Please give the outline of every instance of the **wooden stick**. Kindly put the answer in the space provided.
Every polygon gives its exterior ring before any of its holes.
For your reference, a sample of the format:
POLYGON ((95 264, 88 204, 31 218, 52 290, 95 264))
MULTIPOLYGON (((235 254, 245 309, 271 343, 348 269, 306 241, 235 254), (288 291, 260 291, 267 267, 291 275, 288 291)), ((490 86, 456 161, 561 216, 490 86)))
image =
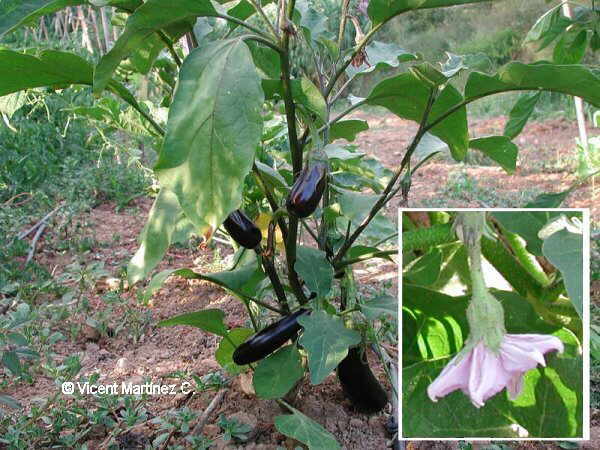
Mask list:
POLYGON ((58 206, 53 210, 47 214, 39 221, 29 229, 27 231, 19 233, 17 236, 17 239, 22 239, 28 235, 41 225, 44 221, 45 222, 60 209, 65 205, 62 204, 58 206))
POLYGON ((202 434, 204 426, 214 411, 219 405, 223 399, 228 389, 223 389, 218 392, 208 406, 204 411, 195 427, 191 433, 198 436, 202 434))
POLYGON ((25 265, 31 261, 35 252, 36 244, 47 225, 47 222, 42 222, 33 238, 32 242, 27 258, 25 262, 25 265))

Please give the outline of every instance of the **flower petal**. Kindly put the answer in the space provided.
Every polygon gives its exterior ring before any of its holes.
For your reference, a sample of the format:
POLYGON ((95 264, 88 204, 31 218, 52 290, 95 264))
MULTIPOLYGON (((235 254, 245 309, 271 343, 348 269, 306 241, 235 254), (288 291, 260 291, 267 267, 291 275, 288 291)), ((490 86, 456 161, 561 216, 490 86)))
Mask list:
POLYGON ((564 348, 562 342, 554 336, 540 335, 532 334, 514 335, 506 334, 500 348, 500 354, 503 365, 506 370, 514 372, 525 372, 535 368, 538 364, 545 366, 544 354, 549 351, 556 350, 562 352, 564 348))
POLYGON ((509 398, 514 401, 520 394, 522 390, 523 386, 523 373, 515 373, 512 377, 507 384, 507 390, 509 394, 509 398))
POLYGON ((473 350, 473 362, 471 365, 471 371, 469 375, 468 389, 467 393, 471 399, 472 403, 478 408, 484 405, 486 400, 499 392, 506 386, 512 375, 503 368, 499 356, 486 347, 484 343, 480 342, 473 350))
POLYGON ((472 357, 472 352, 465 355, 459 354, 454 357, 446 366, 440 374, 428 387, 427 392, 430 399, 434 402, 436 402, 438 398, 443 397, 457 389, 463 389, 468 378, 472 357))

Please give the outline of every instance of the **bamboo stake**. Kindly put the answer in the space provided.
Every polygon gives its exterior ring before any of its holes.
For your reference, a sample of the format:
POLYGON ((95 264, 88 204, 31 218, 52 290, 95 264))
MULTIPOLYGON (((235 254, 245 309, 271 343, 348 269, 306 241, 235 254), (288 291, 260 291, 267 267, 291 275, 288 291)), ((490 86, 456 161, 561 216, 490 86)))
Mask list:
POLYGON ((110 50, 111 46, 110 32, 108 20, 106 14, 105 8, 101 8, 100 11, 101 21, 103 30, 103 34, 107 53, 110 50))
MULTIPOLYGON (((585 122, 584 108, 583 101, 580 97, 574 97, 575 108, 580 140, 585 153, 586 159, 588 158, 588 143, 587 132, 585 122)), ((568 0, 561 0, 563 13, 567 18, 572 19, 572 11, 568 0)))
POLYGON ((89 35, 89 31, 84 13, 83 8, 80 4, 77 8, 77 13, 79 21, 81 25, 82 33, 82 43, 83 47, 87 49, 91 53, 93 54, 93 48, 91 40, 89 35))
POLYGON ((106 52, 106 51, 103 47, 99 32, 98 25, 94 9, 90 6, 88 10, 89 15, 92 19, 92 24, 97 42, 99 49, 100 54, 102 54, 106 52))

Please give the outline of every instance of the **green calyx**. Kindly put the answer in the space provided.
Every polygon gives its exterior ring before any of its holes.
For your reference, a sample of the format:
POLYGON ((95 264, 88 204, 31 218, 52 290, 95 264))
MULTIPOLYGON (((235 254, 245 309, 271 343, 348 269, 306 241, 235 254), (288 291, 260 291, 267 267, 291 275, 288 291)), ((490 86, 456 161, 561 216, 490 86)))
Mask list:
POLYGON ((458 215, 456 225, 456 230, 468 251, 469 259, 469 270, 471 278, 472 288, 471 301, 467 309, 467 317, 470 329, 470 334, 463 351, 468 351, 480 342, 483 341, 487 347, 496 353, 499 349, 506 331, 504 324, 504 311, 502 305, 488 290, 483 276, 481 258, 481 237, 485 228, 485 212, 465 212, 458 215))

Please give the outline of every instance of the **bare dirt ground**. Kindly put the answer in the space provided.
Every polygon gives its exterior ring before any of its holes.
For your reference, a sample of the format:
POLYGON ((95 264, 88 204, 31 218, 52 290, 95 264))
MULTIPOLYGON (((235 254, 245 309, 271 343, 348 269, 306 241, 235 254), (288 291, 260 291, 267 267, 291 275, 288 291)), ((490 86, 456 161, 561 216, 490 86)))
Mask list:
MULTIPOLYGON (((246 314, 242 304, 223 290, 205 282, 172 277, 145 307, 137 302, 135 287, 122 295, 130 300, 127 308, 152 312, 152 323, 136 343, 118 336, 110 338, 100 337, 92 330, 83 333, 77 342, 65 341, 55 349, 59 359, 80 353, 83 366, 82 374, 101 373, 100 383, 131 381, 136 385, 149 376, 154 382, 169 383, 168 375, 180 369, 202 375, 220 369, 213 355, 219 343, 217 338, 190 327, 155 327, 155 323, 168 317, 209 307, 218 307, 225 311, 229 327, 244 326, 246 314)), ((573 167, 572 158, 576 125, 565 120, 552 120, 542 123, 531 122, 517 141, 521 149, 517 172, 512 177, 493 166, 466 166, 463 170, 483 188, 489 188, 499 194, 516 195, 532 189, 557 192, 567 188, 575 181, 573 170, 565 173, 564 167, 573 167)), ((306 381, 301 385, 296 406, 333 433, 346 449, 383 449, 391 444, 384 426, 388 416, 384 414, 368 417, 353 411, 333 373, 320 386, 312 386, 306 381)), ((151 199, 138 199, 117 214, 114 204, 105 204, 95 209, 85 219, 96 240, 105 244, 93 250, 92 259, 104 262, 105 268, 115 277, 137 248, 137 238, 151 205, 151 199)), ((207 423, 204 431, 210 438, 219 435, 218 416, 235 416, 253 427, 252 440, 243 448, 254 449, 294 448, 297 444, 276 432, 272 418, 282 412, 275 403, 258 399, 249 392, 246 382, 238 376, 207 423)), ((415 129, 414 124, 389 116, 354 116, 369 119, 372 129, 356 142, 369 153, 378 157, 390 168, 395 167, 415 129)), ((451 174, 460 168, 457 164, 445 159, 437 159, 425 166, 414 180, 409 202, 410 206, 423 206, 444 196, 446 206, 482 206, 474 199, 458 196, 449 198, 446 189, 451 174)), ((190 249, 173 247, 158 268, 193 267, 216 270, 213 263, 214 250, 203 248, 190 249)), ((171 408, 185 405, 194 410, 203 411, 215 396, 213 391, 188 399, 182 396, 154 396, 148 405, 151 414, 156 415, 171 408)), ((52 395, 57 389, 49 378, 39 376, 32 385, 19 385, 17 392, 9 392, 27 407, 35 397, 52 395)), ((395 290, 395 265, 364 266, 359 274, 361 282, 375 284, 391 279, 395 290)), ((156 437, 156 428, 148 422, 123 438, 124 447, 139 449, 156 437)), ((569 207, 591 207, 596 222, 600 219, 600 204, 592 202, 591 186, 587 185, 578 189, 566 202, 569 207)), ((46 250, 42 246, 35 257, 50 270, 61 272, 70 259, 65 255, 46 250)), ((502 133, 504 118, 474 121, 472 128, 476 136, 502 133)), ((94 291, 87 293, 93 311, 100 311, 105 305, 100 298, 107 286, 99 282, 94 291)), ((409 448, 456 448, 449 444, 409 443, 409 448)), ((383 381, 383 370, 370 355, 374 372, 383 381)), ((88 441, 89 449, 97 448, 103 437, 88 441)), ((233 448, 218 439, 216 448, 233 448)), ((550 443, 536 448, 558 448, 550 443)), ((182 440, 173 439, 170 444, 184 444, 182 440)), ((535 448, 530 444, 523 444, 517 448, 535 448)), ((221 258, 227 251, 221 248, 221 258)))
MULTIPOLYGON (((136 287, 121 294, 129 299, 127 307, 151 311, 152 324, 137 343, 119 337, 102 337, 90 327, 85 327, 77 342, 64 341, 54 349, 59 360, 75 354, 80 354, 83 367, 80 375, 100 374, 99 384, 130 382, 142 385, 146 377, 159 384, 181 383, 168 375, 176 371, 186 371, 202 376, 221 369, 213 356, 221 339, 191 327, 154 327, 155 322, 177 315, 207 308, 219 308, 225 311, 227 325, 232 328, 246 325, 247 312, 241 302, 208 282, 171 277, 145 307, 136 302, 136 287)), ((355 412, 345 397, 333 372, 322 384, 313 387, 307 379, 302 382, 295 406, 332 432, 346 449, 384 448, 390 443, 384 427, 390 414, 381 414, 369 417, 355 412)), ((203 430, 209 438, 215 438, 216 448, 238 448, 222 441, 218 436, 222 433, 216 423, 221 414, 252 426, 250 443, 242 448, 252 449, 297 448, 298 443, 277 432, 273 424, 274 417, 283 413, 274 401, 259 400, 248 388, 248 378, 237 377, 203 430)), ((115 275, 137 249, 137 240, 152 203, 150 199, 136 199, 129 209, 116 214, 114 204, 101 205, 84 218, 95 239, 104 244, 94 249, 92 260, 102 261, 108 271, 115 275)), ((158 270, 177 267, 194 267, 199 271, 220 270, 212 264, 214 250, 203 248, 187 249, 171 247, 158 270)), ((168 409, 186 406, 193 410, 204 411, 215 396, 215 392, 206 392, 189 400, 184 395, 152 397, 148 405, 151 415, 155 416, 168 409)), ((39 376, 33 385, 19 385, 16 391, 6 393, 15 397, 28 408, 37 397, 52 395, 57 389, 50 378, 39 376)), ((122 437, 123 448, 142 448, 156 437, 157 428, 148 423, 122 437)), ((362 283, 376 284, 395 276, 395 264, 387 263, 374 270, 365 265, 358 275, 362 283)), ((37 261, 59 274, 69 262, 63 255, 42 248, 37 251, 37 261)), ((100 281, 93 292, 86 293, 92 308, 92 315, 106 306, 100 298, 107 288, 106 282, 100 281)), ((370 355, 372 369, 389 391, 390 386, 384 383, 385 376, 374 355, 370 355)), ((104 441, 104 436, 88 441, 89 449, 98 448, 104 441)), ((218 246, 222 258, 228 253, 224 246, 218 246)), ((116 311, 116 320, 123 311, 116 311)), ((179 441, 171 439, 171 446, 179 441)))

